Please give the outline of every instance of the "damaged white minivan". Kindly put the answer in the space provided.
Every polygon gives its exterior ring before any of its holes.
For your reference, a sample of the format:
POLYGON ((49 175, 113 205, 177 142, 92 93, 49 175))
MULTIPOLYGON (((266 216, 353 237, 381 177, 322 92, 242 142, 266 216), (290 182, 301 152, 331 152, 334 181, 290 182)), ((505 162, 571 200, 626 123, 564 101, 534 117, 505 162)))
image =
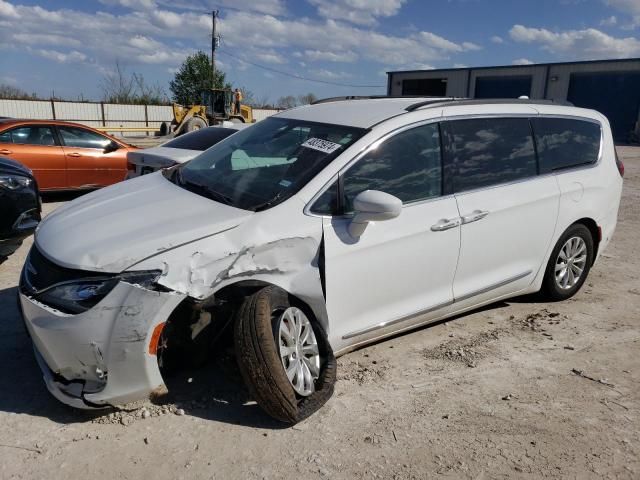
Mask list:
POLYGON ((239 368, 251 395, 268 414, 291 425, 315 411, 331 396, 336 376, 336 356, 368 343, 505 298, 541 291, 550 299, 561 300, 576 294, 615 230, 624 168, 617 158, 608 121, 598 112, 547 102, 396 98, 332 99, 282 112, 225 139, 190 162, 90 193, 58 209, 41 222, 20 279, 20 306, 48 389, 58 400, 78 408, 99 408, 163 394, 166 390, 161 373, 168 360, 197 349, 213 352, 223 347, 214 340, 232 337, 239 368))

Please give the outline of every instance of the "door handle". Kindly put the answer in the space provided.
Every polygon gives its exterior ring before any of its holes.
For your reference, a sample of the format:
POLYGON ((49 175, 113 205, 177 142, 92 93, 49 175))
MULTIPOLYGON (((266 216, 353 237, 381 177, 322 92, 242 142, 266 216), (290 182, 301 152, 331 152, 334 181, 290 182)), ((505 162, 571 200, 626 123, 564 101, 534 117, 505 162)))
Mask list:
POLYGON ((462 224, 466 224, 474 222, 482 219, 486 217, 489 213, 488 211, 474 210, 471 214, 460 217, 462 218, 462 224))
POLYGON ((66 155, 70 157, 75 157, 75 158, 83 156, 81 154, 76 152, 73 152, 66 155))
POLYGON ((452 219, 443 219, 431 226, 431 230, 435 232, 443 231, 451 229, 460 226, 462 222, 460 218, 458 217, 452 219))
POLYGON ((5 154, 7 155, 12 153, 13 152, 7 149, 0 149, 0 154, 5 154))

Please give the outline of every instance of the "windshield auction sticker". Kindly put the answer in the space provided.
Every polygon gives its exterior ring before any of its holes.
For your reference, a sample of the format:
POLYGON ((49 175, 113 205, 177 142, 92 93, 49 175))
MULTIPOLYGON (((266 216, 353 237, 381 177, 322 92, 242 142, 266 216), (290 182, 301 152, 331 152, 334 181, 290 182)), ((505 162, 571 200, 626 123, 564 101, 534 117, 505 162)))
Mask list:
POLYGON ((336 143, 321 139, 317 138, 308 138, 301 146, 319 151, 328 154, 332 153, 341 147, 341 145, 336 143))

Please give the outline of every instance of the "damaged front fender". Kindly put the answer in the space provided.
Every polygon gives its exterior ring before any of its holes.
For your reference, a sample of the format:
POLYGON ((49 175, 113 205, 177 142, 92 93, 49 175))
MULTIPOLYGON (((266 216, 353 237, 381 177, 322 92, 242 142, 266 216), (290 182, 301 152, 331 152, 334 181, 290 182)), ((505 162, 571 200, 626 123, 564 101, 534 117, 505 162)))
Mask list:
POLYGON ((322 222, 316 217, 305 217, 290 230, 296 234, 287 236, 287 229, 272 225, 268 228, 257 228, 253 222, 222 234, 207 238, 161 254, 135 266, 136 269, 159 269, 164 272, 157 282, 164 287, 184 294, 199 302, 207 303, 218 291, 231 285, 249 280, 278 286, 308 304, 323 327, 328 330, 328 321, 322 286, 320 268, 321 260, 322 222))

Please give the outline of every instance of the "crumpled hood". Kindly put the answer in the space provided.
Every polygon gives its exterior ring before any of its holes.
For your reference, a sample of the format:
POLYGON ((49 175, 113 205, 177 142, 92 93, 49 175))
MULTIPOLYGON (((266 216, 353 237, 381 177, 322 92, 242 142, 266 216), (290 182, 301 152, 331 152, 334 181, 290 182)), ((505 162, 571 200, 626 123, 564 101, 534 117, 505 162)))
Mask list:
POLYGON ((222 204, 190 192, 172 183, 159 172, 133 179, 87 194, 61 207, 45 218, 36 231, 35 242, 40 251, 52 261, 64 267, 91 271, 120 272, 145 259, 164 251, 234 228, 254 213, 222 204))

